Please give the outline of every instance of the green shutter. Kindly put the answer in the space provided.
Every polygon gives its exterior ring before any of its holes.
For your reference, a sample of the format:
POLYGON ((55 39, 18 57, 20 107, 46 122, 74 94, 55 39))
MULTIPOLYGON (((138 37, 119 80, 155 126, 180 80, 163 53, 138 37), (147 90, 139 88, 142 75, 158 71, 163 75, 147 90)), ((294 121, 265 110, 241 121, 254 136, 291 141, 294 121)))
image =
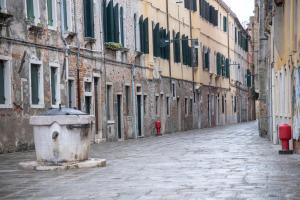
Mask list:
POLYGON ((53 26, 53 11, 52 2, 53 4, 52 0, 47 0, 47 5, 48 19, 48 25, 53 26))
POLYGON ((5 74, 4 74, 5 72, 4 66, 5 68, 4 61, 2 60, 0 60, 0 104, 5 104, 5 78, 4 80, 5 74))
POLYGON ((144 35, 143 31, 144 33, 143 27, 144 29, 143 22, 143 15, 141 15, 139 19, 139 28, 140 32, 139 30, 140 36, 140 46, 141 52, 144 52, 144 44, 143 40, 144 42, 143 38, 144 40, 144 36, 143 33, 144 35))
POLYGON ((31 64, 31 90, 32 104, 38 104, 39 102, 39 65, 35 64, 31 64))
POLYGON ((94 21, 93 4, 93 0, 84 0, 84 19, 85 37, 95 38, 94 37, 94 21))
POLYGON ((27 18, 31 21, 33 22, 35 18, 34 13, 34 7, 33 0, 26 0, 27 12, 27 18))
POLYGON ((160 55, 160 32, 159 23, 157 23, 154 29, 154 56, 156 57, 160 57, 161 53, 160 55))
POLYGON ((106 0, 103 0, 102 4, 103 20, 103 37, 105 42, 108 42, 107 25, 107 13, 106 4, 106 0))
POLYGON ((221 58, 221 57, 220 53, 217 53, 217 75, 222 75, 221 58))
POLYGON ((124 14, 123 7, 120 7, 120 27, 121 41, 122 46, 124 47, 124 14))
POLYGON ((144 48, 143 52, 146 54, 150 53, 149 52, 149 30, 148 26, 149 26, 148 18, 146 18, 143 23, 143 38, 144 48))
POLYGON ((53 67, 51 67, 51 93, 52 101, 52 105, 56 105, 56 92, 57 76, 57 69, 53 67))
POLYGON ((117 3, 114 8, 114 16, 113 21, 114 19, 113 23, 114 21, 114 42, 118 43, 120 42, 119 27, 119 4, 117 3))
POLYGON ((223 16, 223 31, 226 32, 227 32, 227 17, 223 16))
POLYGON ((178 64, 180 62, 181 62, 180 47, 180 33, 178 32, 176 36, 176 41, 177 39, 176 44, 176 50, 177 54, 176 55, 178 64))
POLYGON ((225 65, 226 67, 225 66, 226 73, 226 77, 229 78, 230 74, 230 67, 229 60, 227 57, 225 65))
MULTIPOLYGON (((166 59, 168 59, 169 61, 170 57, 170 42, 168 42, 167 46, 165 47, 166 55, 166 59)), ((165 39, 167 40, 170 41, 170 33, 168 30, 168 34, 167 32, 165 39)))
POLYGON ((63 18, 64 22, 64 29, 67 30, 68 30, 68 21, 67 16, 68 18, 67 9, 67 0, 63 0, 63 12, 64 12, 63 16, 64 20, 63 18))
POLYGON ((114 42, 114 15, 113 0, 111 0, 108 5, 107 8, 107 42, 114 42))

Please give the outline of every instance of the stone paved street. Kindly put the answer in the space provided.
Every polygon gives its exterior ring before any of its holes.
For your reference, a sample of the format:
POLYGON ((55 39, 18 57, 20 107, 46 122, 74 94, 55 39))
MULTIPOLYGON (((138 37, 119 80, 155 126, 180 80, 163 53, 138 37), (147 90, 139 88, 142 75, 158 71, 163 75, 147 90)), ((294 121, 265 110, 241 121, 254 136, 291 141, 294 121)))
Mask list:
POLYGON ((170 134, 160 137, 155 137, 112 143, 103 143, 92 147, 92 157, 106 158, 108 163, 106 168, 82 169, 66 171, 40 172, 24 171, 17 168, 17 163, 21 161, 34 160, 34 152, 24 153, 17 153, 0 155, 0 199, 102 199, 211 199, 300 199, 300 155, 278 155, 278 146, 273 146, 269 140, 258 137, 257 126, 255 122, 242 124, 170 134))

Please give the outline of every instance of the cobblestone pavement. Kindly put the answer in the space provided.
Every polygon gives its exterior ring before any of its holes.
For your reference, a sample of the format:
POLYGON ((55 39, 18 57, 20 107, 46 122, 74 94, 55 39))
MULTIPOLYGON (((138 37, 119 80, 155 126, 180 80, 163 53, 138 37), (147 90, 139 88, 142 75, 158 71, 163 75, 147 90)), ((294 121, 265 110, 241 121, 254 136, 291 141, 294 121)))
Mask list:
POLYGON ((274 146, 269 141, 258 136, 256 122, 242 124, 170 134, 160 137, 155 137, 111 143, 108 142, 92 146, 92 157, 106 158, 108 162, 107 167, 103 168, 45 172, 24 171, 17 168, 17 163, 21 161, 34 160, 34 152, 0 155, 0 199, 73 199, 158 199, 300 199, 300 155, 278 155, 278 146, 274 146))

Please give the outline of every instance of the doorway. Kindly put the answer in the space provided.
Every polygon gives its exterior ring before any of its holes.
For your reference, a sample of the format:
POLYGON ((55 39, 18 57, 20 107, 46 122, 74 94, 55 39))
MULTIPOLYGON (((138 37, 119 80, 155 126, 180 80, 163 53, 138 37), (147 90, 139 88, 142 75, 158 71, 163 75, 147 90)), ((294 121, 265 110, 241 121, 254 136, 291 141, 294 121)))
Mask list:
POLYGON ((138 133, 138 137, 141 137, 142 135, 142 118, 141 103, 141 95, 137 95, 137 118, 138 118, 137 122, 137 126, 138 130, 137 129, 138 133))
POLYGON ((122 139, 122 114, 121 116, 122 110, 122 95, 117 95, 117 127, 118 139, 122 139))

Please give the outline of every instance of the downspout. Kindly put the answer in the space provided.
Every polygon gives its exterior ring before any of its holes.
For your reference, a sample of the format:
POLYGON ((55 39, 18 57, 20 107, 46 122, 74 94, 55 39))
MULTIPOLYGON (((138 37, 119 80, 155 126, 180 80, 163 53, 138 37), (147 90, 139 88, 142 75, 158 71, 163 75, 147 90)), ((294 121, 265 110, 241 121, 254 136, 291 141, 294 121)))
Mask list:
POLYGON ((77 47, 76 61, 77 75, 77 96, 78 110, 81 110, 81 98, 80 81, 80 68, 79 64, 80 54, 80 43, 78 33, 76 19, 76 5, 75 1, 73 1, 74 9, 75 24, 74 22, 75 26, 76 41, 77 47))
MULTIPOLYGON (((64 20, 61 20, 61 38, 63 42, 65 51, 64 55, 65 63, 64 61, 65 67, 66 80, 67 84, 69 83, 67 82, 69 77, 68 63, 69 49, 69 44, 68 46, 67 42, 64 37, 64 20)), ((63 4, 64 3, 60 2, 60 9, 61 15, 61 19, 63 19, 63 4)), ((68 95, 66 95, 66 101, 68 105, 68 95)))
POLYGON ((135 89, 135 80, 134 82, 135 76, 135 66, 136 65, 132 64, 131 73, 132 89, 132 95, 133 111, 133 134, 135 139, 137 139, 137 119, 136 106, 135 89))
MULTIPOLYGON (((171 94, 172 92, 172 78, 171 63, 171 39, 169 41, 169 57, 168 61, 169 69, 169 77, 170 89, 171 94)), ((170 32, 169 25, 169 0, 166 0, 166 11, 167 25, 167 29, 169 33, 169 37, 171 38, 171 30, 170 32)))
POLYGON ((191 57, 192 61, 191 59, 192 75, 192 81, 193 87, 192 85, 193 95, 193 101, 195 104, 195 83, 194 78, 195 80, 194 73, 194 58, 195 54, 194 56, 195 52, 194 54, 195 50, 193 48, 192 44, 193 42, 192 37, 193 39, 192 30, 192 9, 191 11, 192 7, 192 1, 190 1, 189 17, 190 23, 190 35, 192 52, 190 53, 192 53, 191 57))

